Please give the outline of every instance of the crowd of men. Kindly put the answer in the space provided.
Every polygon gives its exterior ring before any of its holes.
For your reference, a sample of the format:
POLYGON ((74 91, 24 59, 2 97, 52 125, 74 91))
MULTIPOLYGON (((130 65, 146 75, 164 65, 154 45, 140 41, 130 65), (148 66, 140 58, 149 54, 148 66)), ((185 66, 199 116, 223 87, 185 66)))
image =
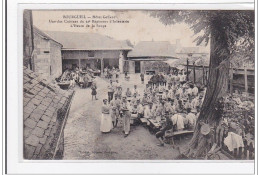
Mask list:
POLYGON ((76 85, 77 84, 82 88, 86 88, 90 86, 92 82, 94 77, 93 76, 90 72, 86 71, 85 72, 78 68, 74 68, 76 69, 69 69, 65 70, 58 81, 59 82, 69 82, 69 88, 73 89, 76 85))
POLYGON ((118 121, 122 119, 123 127, 123 131, 126 138, 129 134, 130 130, 130 124, 139 123, 142 121, 146 121, 146 125, 150 125, 149 120, 142 120, 145 119, 153 119, 161 124, 161 130, 155 134, 160 142, 159 146, 163 146, 164 144, 163 140, 165 132, 170 129, 177 130, 192 129, 195 125, 205 93, 205 87, 203 91, 190 82, 186 82, 183 78, 183 74, 177 74, 169 75, 157 74, 153 76, 164 77, 159 79, 167 80, 162 83, 153 81, 154 77, 147 83, 143 93, 139 92, 136 85, 130 89, 123 90, 121 85, 117 79, 114 83, 111 79, 108 89, 108 103, 106 103, 110 110, 109 114, 110 114, 112 122, 112 128, 117 126, 118 121))

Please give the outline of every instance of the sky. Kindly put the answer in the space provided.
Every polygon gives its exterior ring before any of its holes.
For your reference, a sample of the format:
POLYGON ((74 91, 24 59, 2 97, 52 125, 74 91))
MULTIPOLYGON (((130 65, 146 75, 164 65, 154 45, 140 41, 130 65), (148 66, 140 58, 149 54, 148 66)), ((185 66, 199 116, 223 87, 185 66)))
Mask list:
MULTIPOLYGON (((127 11, 99 11, 89 10, 81 11, 75 10, 71 11, 65 10, 51 11, 33 11, 33 24, 37 27, 43 31, 63 31, 87 33, 97 33, 108 36, 118 40, 130 40, 134 45, 141 41, 168 41, 175 45, 176 39, 180 39, 180 42, 183 47, 195 47, 196 45, 193 41, 195 38, 193 31, 190 29, 188 24, 180 23, 182 24, 167 25, 167 26, 161 23, 158 18, 151 17, 148 12, 142 11, 133 11, 135 10, 127 11), (90 20, 91 22, 89 23, 84 23, 84 27, 71 27, 72 23, 68 23, 68 20, 73 21, 78 20, 78 24, 81 19, 73 19, 64 18, 63 15, 84 15, 91 18, 83 19, 84 21, 90 20), (89 27, 85 27, 86 24, 91 24, 93 20, 96 20, 92 15, 102 17, 97 20, 105 21, 115 20, 124 21, 128 19, 129 23, 104 23, 101 25, 106 25, 106 27, 97 27, 93 28, 89 27), (58 20, 63 22, 61 23, 57 23, 58 20), (113 18, 106 19, 110 16, 113 18), (67 22, 63 21, 67 19, 67 22), (52 22, 56 20, 56 23, 52 22)), ((199 50, 209 50, 209 45, 206 47, 199 50)))

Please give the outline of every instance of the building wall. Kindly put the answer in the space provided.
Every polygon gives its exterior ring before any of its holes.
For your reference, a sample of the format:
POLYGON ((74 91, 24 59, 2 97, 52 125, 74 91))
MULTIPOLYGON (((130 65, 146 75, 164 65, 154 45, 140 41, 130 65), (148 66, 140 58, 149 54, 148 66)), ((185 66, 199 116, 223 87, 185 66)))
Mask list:
POLYGON ((23 17, 23 65, 30 68, 31 70, 30 63, 30 59, 33 49, 33 45, 32 24, 32 11, 30 10, 24 10, 23 17))
POLYGON ((74 50, 76 51, 70 50, 72 51, 67 51, 63 50, 62 53, 63 60, 64 59, 86 59, 91 58, 89 59, 97 58, 95 59, 108 58, 119 58, 120 52, 119 50, 111 51, 78 51, 74 50), (89 56, 89 52, 94 52, 94 56, 92 57, 89 56))
POLYGON ((41 76, 47 80, 52 80, 56 78, 61 75, 62 71, 62 67, 61 50, 61 45, 50 40, 44 39, 39 35, 36 33, 34 33, 34 54, 33 59, 34 71, 39 74, 41 74, 41 76))
POLYGON ((129 63, 129 73, 135 73, 135 61, 128 61, 129 63))
POLYGON ((39 74, 41 74, 41 76, 47 80, 50 78, 50 43, 49 41, 44 39, 40 36, 38 34, 34 33, 34 54, 33 58, 34 62, 34 71, 39 74))
POLYGON ((50 58, 51 74, 51 78, 54 79, 58 77, 62 74, 62 60, 61 49, 61 45, 58 44, 53 41, 50 40, 50 58))

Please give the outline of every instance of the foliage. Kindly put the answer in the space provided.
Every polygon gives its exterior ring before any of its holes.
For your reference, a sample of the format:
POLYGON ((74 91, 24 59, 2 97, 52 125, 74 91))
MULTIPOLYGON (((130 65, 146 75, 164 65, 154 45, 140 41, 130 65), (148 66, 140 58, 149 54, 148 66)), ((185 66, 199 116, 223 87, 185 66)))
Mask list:
MULTIPOLYGON (((165 10, 161 11, 153 11, 149 14, 154 17, 159 19, 163 24, 168 25, 172 25, 177 23, 184 22, 190 25, 190 28, 194 31, 195 35, 198 35, 194 41, 199 45, 204 43, 206 45, 208 44, 210 39, 212 30, 213 28, 221 34, 219 40, 225 40, 228 45, 228 49, 229 53, 217 53, 220 55, 226 56, 231 55, 235 55, 229 59, 238 59, 237 55, 243 55, 243 58, 254 59, 254 11, 237 10, 233 10, 225 11, 224 10, 218 11, 192 10, 188 11, 182 10, 165 10)), ((215 50, 221 52, 223 45, 219 44, 221 45, 217 45, 215 50)))

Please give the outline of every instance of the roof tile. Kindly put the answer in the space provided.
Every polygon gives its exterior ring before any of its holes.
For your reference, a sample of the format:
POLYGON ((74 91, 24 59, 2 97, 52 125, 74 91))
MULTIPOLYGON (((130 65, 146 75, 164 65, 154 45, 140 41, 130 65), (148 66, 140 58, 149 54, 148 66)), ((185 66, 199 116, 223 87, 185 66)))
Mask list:
POLYGON ((41 117, 44 112, 44 110, 40 109, 39 106, 34 110, 34 113, 40 115, 41 117))
POLYGON ((34 146, 26 145, 25 143, 24 148, 24 158, 29 159, 31 159, 32 158, 36 148, 34 146))
POLYGON ((37 123, 33 120, 29 118, 27 118, 24 123, 24 125, 28 127, 33 129, 33 127, 34 129, 37 123))
POLYGON ((27 138, 31 133, 32 129, 28 127, 25 126, 23 132, 24 137, 27 138))
POLYGON ((51 117, 44 115, 41 117, 41 121, 42 120, 48 123, 51 121, 51 117))
POLYGON ((38 137, 43 137, 44 133, 44 129, 37 127, 32 131, 32 134, 36 135, 38 137))
POLYGON ((31 113, 34 109, 27 106, 25 107, 24 108, 24 112, 31 113))
POLYGON ((38 144, 34 153, 35 155, 39 155, 40 152, 43 146, 42 144, 38 144))
POLYGON ((35 108, 36 110, 37 105, 32 102, 32 99, 26 106, 34 110, 35 108))
POLYGON ((36 98, 34 98, 30 101, 35 105, 38 106, 41 102, 42 101, 36 98))
POLYGON ((47 109, 47 106, 46 106, 41 103, 38 107, 40 109, 44 111, 47 109))
POLYGON ((45 130, 46 128, 47 130, 48 124, 48 123, 44 121, 39 121, 37 125, 39 127, 45 130))
POLYGON ((30 117, 32 119, 36 122, 38 122, 40 119, 42 115, 43 114, 39 114, 35 112, 33 112, 30 117))
POLYGON ((44 114, 48 116, 53 116, 54 112, 55 111, 49 111, 51 110, 47 109, 44 114))
POLYGON ((25 120, 31 115, 29 113, 25 112, 23 112, 23 119, 25 120))
POLYGON ((34 135, 30 135, 29 137, 25 139, 25 143, 32 146, 37 146, 39 143, 39 138, 38 137, 34 135))
POLYGON ((40 142, 41 144, 45 144, 47 137, 45 134, 41 139, 40 137, 40 142))

